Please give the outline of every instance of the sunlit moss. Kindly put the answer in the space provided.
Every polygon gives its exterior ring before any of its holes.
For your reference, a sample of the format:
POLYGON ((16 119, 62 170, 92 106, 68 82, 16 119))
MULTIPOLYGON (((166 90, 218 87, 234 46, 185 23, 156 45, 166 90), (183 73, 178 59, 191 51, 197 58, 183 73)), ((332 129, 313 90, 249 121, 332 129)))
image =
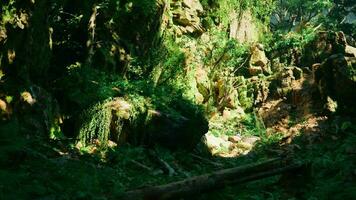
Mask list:
POLYGON ((109 138, 110 130, 110 126, 112 118, 112 113, 111 108, 107 106, 105 102, 103 103, 98 103, 93 106, 85 111, 84 112, 81 118, 82 124, 79 131, 79 140, 84 144, 94 143, 94 140, 99 140, 100 144, 106 146, 109 138))

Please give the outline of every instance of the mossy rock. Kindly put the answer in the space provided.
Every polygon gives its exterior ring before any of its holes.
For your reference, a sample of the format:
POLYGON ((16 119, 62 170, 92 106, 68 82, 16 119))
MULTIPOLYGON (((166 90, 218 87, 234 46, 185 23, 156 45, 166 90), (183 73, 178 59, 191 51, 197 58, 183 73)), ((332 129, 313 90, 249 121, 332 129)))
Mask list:
POLYGON ((316 70, 315 75, 315 81, 318 85, 319 90, 322 98, 325 102, 329 98, 338 102, 339 111, 344 111, 352 113, 356 108, 354 103, 356 100, 356 94, 350 91, 356 91, 356 57, 346 57, 341 54, 337 54, 330 57, 316 70))
POLYGON ((168 107, 158 106, 157 110, 154 105, 147 98, 135 96, 140 100, 128 98, 117 98, 113 100, 109 100, 94 105, 83 113, 80 119, 81 125, 80 125, 78 138, 80 139, 81 143, 86 145, 99 142, 102 146, 106 146, 110 139, 120 144, 129 143, 138 146, 150 146, 160 145, 171 149, 184 148, 193 148, 200 140, 201 136, 208 131, 208 123, 203 114, 196 106, 183 101, 176 102, 168 107), (124 104, 127 106, 122 106, 124 104))

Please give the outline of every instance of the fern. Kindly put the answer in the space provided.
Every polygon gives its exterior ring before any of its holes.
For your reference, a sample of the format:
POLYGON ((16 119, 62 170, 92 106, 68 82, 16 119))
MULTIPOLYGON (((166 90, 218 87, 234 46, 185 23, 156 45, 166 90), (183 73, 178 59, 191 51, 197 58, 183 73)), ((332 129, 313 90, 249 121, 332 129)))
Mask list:
POLYGON ((80 142, 81 142, 86 145, 92 143, 96 140, 98 140, 100 145, 106 146, 109 138, 110 132, 110 127, 112 116, 112 112, 110 107, 108 107, 105 101, 104 103, 98 103, 93 106, 87 110, 83 113, 81 121, 82 121, 82 125, 80 128, 79 133, 79 137, 78 135, 80 142))

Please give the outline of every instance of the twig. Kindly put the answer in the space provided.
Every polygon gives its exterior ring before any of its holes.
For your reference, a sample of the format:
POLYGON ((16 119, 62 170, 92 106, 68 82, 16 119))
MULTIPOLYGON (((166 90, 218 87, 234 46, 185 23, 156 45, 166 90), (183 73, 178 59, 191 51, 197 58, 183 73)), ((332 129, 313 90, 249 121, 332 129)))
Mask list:
POLYGON ((242 64, 233 71, 232 75, 233 75, 246 64, 247 60, 248 61, 250 57, 249 55, 242 64))
POLYGON ((158 157, 157 157, 160 163, 167 169, 169 177, 170 176, 172 176, 176 174, 175 170, 166 162, 162 159, 158 157))
POLYGON ((193 157, 205 162, 212 165, 216 167, 222 167, 223 165, 223 164, 211 161, 212 160, 207 159, 191 153, 190 155, 193 157))
POLYGON ((172 176, 176 174, 175 170, 165 161, 161 158, 153 151, 149 151, 149 153, 150 157, 154 159, 155 162, 162 166, 164 171, 170 176, 172 176))
POLYGON ((148 171, 153 171, 153 169, 152 168, 145 165, 139 162, 134 160, 130 160, 130 162, 148 171))

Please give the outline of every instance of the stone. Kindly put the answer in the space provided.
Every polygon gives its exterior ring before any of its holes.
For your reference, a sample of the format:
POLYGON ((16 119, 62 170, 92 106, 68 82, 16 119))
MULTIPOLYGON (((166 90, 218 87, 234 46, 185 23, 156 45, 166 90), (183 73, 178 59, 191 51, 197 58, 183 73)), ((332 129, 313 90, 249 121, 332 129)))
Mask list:
POLYGON ((230 24, 230 31, 229 36, 231 39, 235 39, 242 43, 250 43, 257 42, 259 33, 258 28, 253 18, 252 14, 250 10, 245 10, 240 17, 236 12, 231 13, 230 16, 231 21, 230 24))
POLYGON ((303 57, 302 58, 304 66, 311 66, 316 63, 326 60, 333 55, 342 54, 347 57, 356 57, 355 53, 355 48, 347 44, 347 40, 343 32, 326 31, 320 31, 316 36, 315 40, 307 45, 303 53, 303 57))
POLYGON ((315 79, 314 81, 318 88, 322 99, 325 103, 325 107, 330 111, 334 111, 336 109, 335 106, 337 103, 337 110, 343 111, 349 113, 353 113, 356 109, 355 103, 356 99, 356 94, 349 91, 356 91, 356 57, 348 57, 344 55, 340 54, 334 54, 324 61, 315 71, 314 75, 315 79))
POLYGON ((22 92, 21 95, 21 100, 24 102, 28 103, 30 105, 34 105, 32 104, 36 103, 36 99, 33 98, 31 94, 32 93, 30 93, 26 91, 24 92, 22 92))
POLYGON ((254 87, 255 89, 255 99, 254 103, 255 105, 263 103, 266 101, 269 95, 269 88, 270 82, 266 81, 262 79, 260 81, 256 82, 254 87))
POLYGON ((329 97, 331 96, 328 96, 326 102, 325 107, 329 112, 334 113, 338 110, 337 109, 338 105, 336 101, 331 98, 329 97))
POLYGON ((185 28, 186 32, 186 33, 190 33, 190 34, 194 33, 196 29, 195 30, 193 26, 188 26, 185 28))
POLYGON ((228 141, 235 143, 237 143, 241 141, 242 139, 241 135, 237 134, 239 135, 229 136, 228 141))
POLYGON ((300 80, 303 76, 303 70, 297 67, 294 67, 293 70, 293 75, 295 79, 296 80, 300 80))
POLYGON ((200 35, 204 33, 204 29, 201 23, 201 20, 199 16, 203 13, 203 8, 199 0, 183 0, 182 5, 178 2, 175 3, 174 6, 171 6, 171 10, 173 18, 173 22, 176 26, 185 27, 182 29, 181 27, 180 32, 176 32, 176 35, 179 36, 182 34, 196 35, 200 35))
POLYGON ((187 16, 190 16, 185 13, 183 13, 183 14, 178 17, 180 18, 176 18, 175 21, 178 25, 184 26, 188 26, 192 24, 191 23, 190 17, 187 16))
POLYGON ((219 153, 222 149, 226 150, 230 150, 233 146, 233 143, 229 141, 227 141, 219 137, 217 137, 213 135, 208 133, 203 136, 203 141, 204 143, 207 147, 213 156, 219 153))
POLYGON ((7 111, 7 106, 6 102, 0 99, 0 115, 2 113, 6 113, 7 111))
POLYGON ((110 140, 108 140, 108 145, 107 143, 108 147, 113 148, 117 147, 117 143, 114 142, 110 140))
POLYGON ((345 50, 345 52, 347 56, 356 57, 356 48, 348 45, 346 45, 345 50))
POLYGON ((204 102, 204 97, 201 93, 197 92, 194 94, 195 98, 197 104, 203 104, 204 102))
POLYGON ((262 68, 261 67, 257 67, 251 66, 249 68, 249 74, 253 76, 255 76, 259 74, 262 74, 263 72, 262 68))
POLYGON ((192 10, 194 10, 198 12, 198 13, 202 13, 204 11, 203 8, 203 7, 199 0, 183 0, 182 5, 192 10))
POLYGON ((210 96, 210 83, 209 79, 208 74, 205 69, 201 68, 197 68, 195 75, 196 85, 199 92, 203 97, 205 102, 207 100, 208 100, 210 96))
POLYGON ((241 141, 235 144, 237 148, 245 150, 251 150, 253 147, 254 146, 249 143, 247 143, 245 142, 241 141))
POLYGON ((253 145, 258 141, 260 140, 260 138, 256 136, 244 136, 246 137, 242 137, 241 141, 248 144, 253 145))
MULTIPOLYGON (((145 142, 144 143, 150 146, 158 144, 167 148, 172 149, 185 149, 194 148, 199 142, 201 138, 204 134, 208 132, 209 126, 208 122, 204 116, 200 113, 179 114, 175 113, 174 115, 168 113, 160 112, 162 114, 153 116, 151 120, 142 122, 141 129, 136 130, 137 134, 143 135, 138 139, 145 142)), ((191 110, 186 110, 183 112, 194 112, 191 110)), ((186 107, 181 109, 187 109, 186 107)))
POLYGON ((261 73, 270 73, 270 70, 268 65, 269 61, 263 49, 263 46, 260 44, 254 44, 256 45, 252 45, 250 50, 251 54, 251 57, 249 63, 249 71, 252 76, 257 75, 261 73))
POLYGON ((178 27, 179 28, 174 27, 174 31, 177 37, 178 36, 179 37, 183 35, 183 31, 178 27))
POLYGON ((239 103, 238 98, 238 93, 237 89, 232 89, 232 90, 228 95, 226 99, 226 107, 233 109, 237 108, 239 103))
POLYGON ((240 119, 245 115, 245 114, 242 108, 241 107, 235 108, 237 109, 232 109, 225 107, 223 111, 223 112, 222 116, 225 121, 240 119))

